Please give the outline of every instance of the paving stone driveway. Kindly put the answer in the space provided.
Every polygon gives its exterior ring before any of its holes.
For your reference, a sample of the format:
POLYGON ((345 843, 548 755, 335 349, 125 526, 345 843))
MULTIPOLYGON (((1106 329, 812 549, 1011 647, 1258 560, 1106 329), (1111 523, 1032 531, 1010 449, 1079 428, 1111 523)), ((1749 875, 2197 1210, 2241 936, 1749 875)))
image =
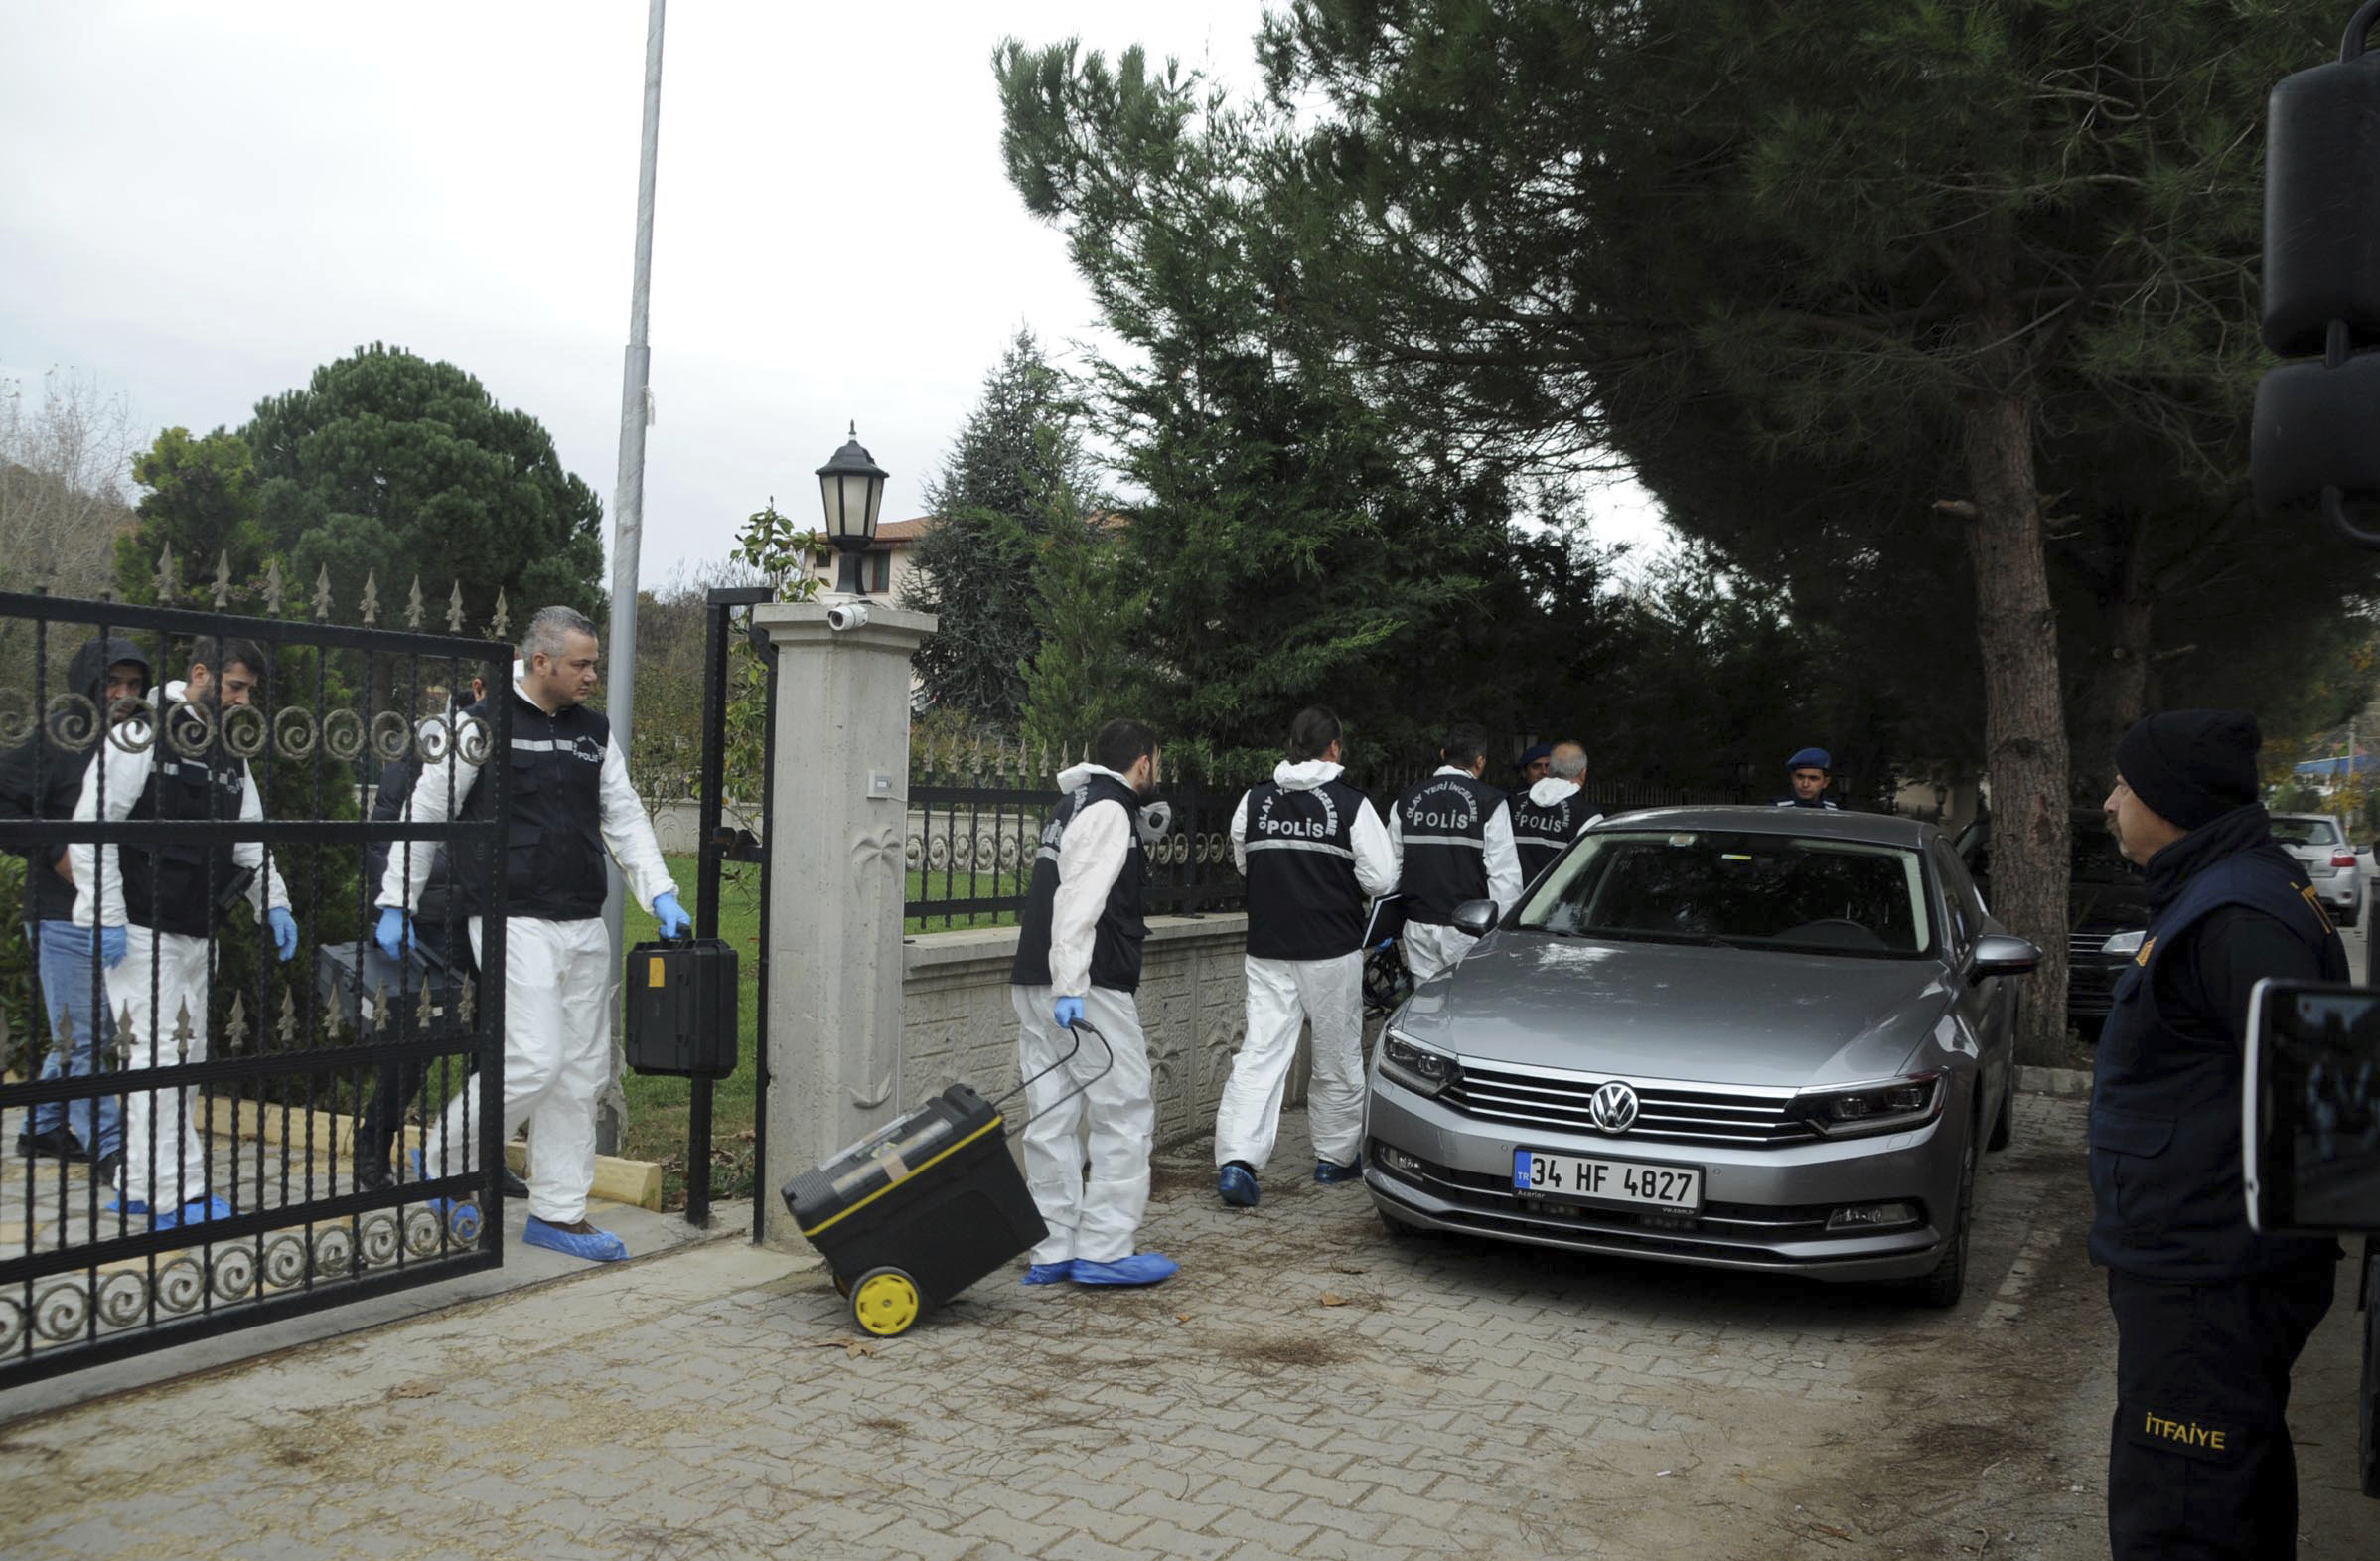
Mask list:
MULTIPOLYGON (((2084 1264, 2080 1102, 2024 1096, 2013 1151, 1987 1159, 1970 1298, 1953 1313, 1918 1313, 1869 1293, 1452 1242, 1396 1242, 1380 1230, 1364 1192, 1273 1177, 1260 1211, 1227 1212, 1213 1198, 1203 1144, 1161 1159, 1149 1233, 1185 1260, 1180 1280, 1147 1293, 1024 1292, 1002 1276, 900 1339, 862 1347, 821 1271, 728 1240, 0 1428, 0 1547, 15 1561, 96 1557, 981 1558, 1533 1557, 2104 1556, 2100 1477, 2111 1354, 2098 1279, 2084 1264)), ((2369 1506, 2309 1503, 2307 1556, 2356 1554, 2327 1511, 2361 1523, 2369 1506)), ((1276 1168, 1304 1162, 1303 1119, 1291 1116, 1276 1168)))

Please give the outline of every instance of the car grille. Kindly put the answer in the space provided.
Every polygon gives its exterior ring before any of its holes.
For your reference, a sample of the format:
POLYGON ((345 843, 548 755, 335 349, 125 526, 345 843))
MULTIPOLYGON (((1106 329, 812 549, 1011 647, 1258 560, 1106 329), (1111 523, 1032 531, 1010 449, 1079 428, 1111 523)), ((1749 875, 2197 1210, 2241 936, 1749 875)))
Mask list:
POLYGON ((2078 967, 2087 962, 2098 962, 2108 958, 2102 952, 2105 942, 2114 934, 2110 932, 2071 933, 2069 940, 2069 955, 2070 967, 2078 967))
MULTIPOLYGON (((1784 1116, 1790 1095, 1697 1086, 1642 1083, 1628 1079, 1639 1097, 1639 1117, 1621 1138, 1683 1144, 1778 1145, 1805 1142, 1818 1137, 1813 1128, 1784 1116)), ((1436 1098, 1462 1114, 1483 1120, 1597 1134, 1588 1107, 1593 1095, 1611 1076, 1551 1075, 1498 1068, 1464 1059, 1457 1078, 1436 1098)))

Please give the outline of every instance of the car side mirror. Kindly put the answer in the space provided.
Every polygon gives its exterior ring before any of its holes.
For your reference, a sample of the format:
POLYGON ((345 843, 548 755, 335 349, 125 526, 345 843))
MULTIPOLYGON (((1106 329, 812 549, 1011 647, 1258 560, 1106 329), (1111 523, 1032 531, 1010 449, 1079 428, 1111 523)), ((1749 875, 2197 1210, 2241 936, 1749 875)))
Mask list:
POLYGON ((1969 976, 1970 982, 1979 982, 1987 978, 2028 974, 2035 970, 2040 960, 2040 950, 2029 941, 2009 935, 1996 934, 1983 937, 1976 946, 1969 976))
POLYGON ((1460 931, 1475 938, 1484 936, 1495 927, 1498 917, 1497 902, 1492 899, 1476 899, 1457 904, 1452 913, 1452 924, 1460 931))

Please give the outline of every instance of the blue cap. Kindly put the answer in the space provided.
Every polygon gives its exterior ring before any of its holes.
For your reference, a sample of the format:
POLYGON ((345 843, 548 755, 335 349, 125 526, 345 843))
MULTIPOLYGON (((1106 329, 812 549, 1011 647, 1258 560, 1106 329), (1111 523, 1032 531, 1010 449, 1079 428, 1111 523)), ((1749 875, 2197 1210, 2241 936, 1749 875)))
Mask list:
POLYGON ((1552 751, 1552 744, 1540 742, 1527 749, 1518 761, 1518 767, 1523 768, 1541 759, 1550 759, 1552 751))
POLYGON ((1798 751, 1786 763, 1788 771, 1805 767, 1813 767, 1831 773, 1832 766, 1831 755, 1827 750, 1817 747, 1809 747, 1798 751))

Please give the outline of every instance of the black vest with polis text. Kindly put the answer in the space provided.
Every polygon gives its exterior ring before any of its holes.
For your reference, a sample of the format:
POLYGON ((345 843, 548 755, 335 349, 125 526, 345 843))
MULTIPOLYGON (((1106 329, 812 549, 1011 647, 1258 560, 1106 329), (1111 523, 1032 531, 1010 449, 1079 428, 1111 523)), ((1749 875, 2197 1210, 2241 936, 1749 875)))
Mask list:
POLYGON ((2226 905, 2242 905, 2272 916, 2314 951, 2324 981, 2349 980, 2345 955, 2304 872, 2281 849, 2269 845, 2220 858, 2199 870, 2152 920, 2141 954, 2120 978, 2098 1046, 2089 1120, 2089 1166, 2095 1211, 2087 1245, 2092 1261, 2141 1278, 2187 1283, 2235 1279, 2336 1254, 2331 1242, 2261 1235, 2246 1220, 2242 1158, 2243 1055, 2238 1040, 2228 1035, 2193 1035, 2166 1021, 2154 996, 2163 960, 2206 955, 2186 934, 2199 919, 2226 905))
POLYGON ((1553 804, 1538 804, 1528 792, 1515 793, 1510 800, 1515 845, 1524 885, 1531 882, 1573 840, 1584 826, 1600 815, 1580 790, 1575 790, 1553 804))
MULTIPOLYGON (((127 816, 132 819, 235 821, 240 818, 248 772, 246 762, 226 749, 214 723, 223 713, 178 701, 162 700, 150 776, 127 816)), ((212 902, 230 888, 236 868, 230 844, 177 844, 151 848, 122 847, 118 854, 127 918, 133 924, 182 935, 204 938, 210 930, 212 902)))
POLYGON ((1502 791, 1466 774, 1434 774, 1407 791, 1396 805, 1402 852, 1401 889, 1408 902, 1408 921, 1428 925, 1447 925, 1457 904, 1489 896, 1484 845, 1486 824, 1507 799, 1502 791))
POLYGON ((1146 925, 1142 902, 1148 860, 1136 827, 1141 800, 1131 788, 1109 774, 1098 774, 1060 800, 1042 832, 1029 886, 1011 978, 1011 985, 1051 986, 1050 955, 1056 895, 1060 883, 1059 860, 1066 830, 1085 809, 1098 802, 1115 801, 1124 808, 1127 820, 1126 857, 1097 921, 1089 982, 1094 988, 1135 993, 1140 981, 1146 925))
MULTIPOLYGON (((508 916, 574 922, 601 916, 606 892, 606 852, 601 833, 603 763, 610 744, 608 718, 579 704, 549 714, 514 690, 509 752, 490 755, 460 813, 468 819, 492 818, 497 787, 486 782, 496 763, 509 765, 510 805, 504 844, 508 916)), ((467 915, 483 914, 486 874, 460 869, 455 886, 467 915)), ((494 724, 487 701, 465 712, 494 724)))
POLYGON ((1312 789, 1289 788, 1267 780, 1247 793, 1245 835, 1249 927, 1248 954, 1255 958, 1293 961, 1325 960, 1356 953, 1362 940, 1368 903, 1355 872, 1353 831, 1361 810, 1370 806, 1360 791, 1336 778, 1312 789))

